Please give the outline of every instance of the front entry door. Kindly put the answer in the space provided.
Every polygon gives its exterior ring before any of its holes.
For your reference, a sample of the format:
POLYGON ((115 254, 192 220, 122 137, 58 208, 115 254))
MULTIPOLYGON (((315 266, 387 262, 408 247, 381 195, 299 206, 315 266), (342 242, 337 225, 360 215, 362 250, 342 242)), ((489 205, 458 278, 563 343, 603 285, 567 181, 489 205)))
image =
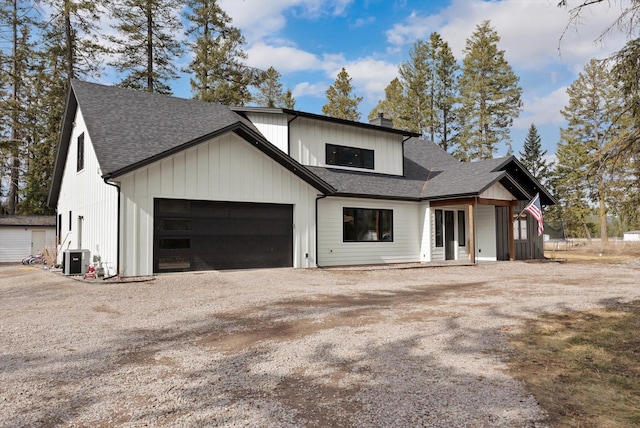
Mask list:
POLYGON ((454 211, 445 211, 445 260, 455 260, 455 244, 454 221, 454 211))

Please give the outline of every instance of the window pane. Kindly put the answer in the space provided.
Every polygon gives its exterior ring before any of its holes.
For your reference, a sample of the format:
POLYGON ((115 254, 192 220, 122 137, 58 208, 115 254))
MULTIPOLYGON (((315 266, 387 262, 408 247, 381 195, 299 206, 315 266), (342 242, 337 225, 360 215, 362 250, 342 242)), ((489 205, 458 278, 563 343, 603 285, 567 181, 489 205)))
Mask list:
POLYGON ((435 239, 436 247, 443 247, 443 210, 435 210, 435 239))
POLYGON ((184 200, 180 200, 160 199, 158 207, 160 212, 171 213, 190 213, 190 205, 189 201, 184 200))
POLYGON ((465 216, 465 212, 463 211, 458 211, 458 242, 460 247, 462 247, 466 246, 466 231, 465 216))
POLYGON ((78 172, 84 169, 84 133, 82 133, 77 139, 77 170, 78 172))
POLYGON ((357 236, 355 222, 355 209, 347 208, 343 208, 343 241, 357 241, 357 236))
POLYGON ((516 218, 513 222, 513 228, 514 240, 520 240, 520 229, 519 220, 516 218))
POLYGON ((326 165, 335 165, 351 167, 374 169, 374 151, 367 149, 349 147, 330 144, 326 144, 326 165))
POLYGON ((520 218, 520 239, 522 240, 526 240, 527 238, 527 220, 526 218, 522 218, 521 220, 520 218))
POLYGON ((393 241, 393 214, 392 210, 369 209, 343 208, 343 239, 345 242, 352 241, 360 242, 375 241, 393 241))
POLYGON ((374 155, 373 150, 362 150, 363 154, 363 161, 362 166, 365 168, 370 169, 374 169, 374 155))
POLYGON ((326 147, 326 164, 331 165, 337 165, 337 146, 336 146, 332 144, 327 144, 326 147))
POLYGON ((175 219, 161 219, 158 228, 162 231, 186 231, 191 230, 191 220, 175 219))
POLYGON ((160 249, 170 250, 181 249, 190 249, 190 238, 163 238, 159 240, 159 245, 160 249))

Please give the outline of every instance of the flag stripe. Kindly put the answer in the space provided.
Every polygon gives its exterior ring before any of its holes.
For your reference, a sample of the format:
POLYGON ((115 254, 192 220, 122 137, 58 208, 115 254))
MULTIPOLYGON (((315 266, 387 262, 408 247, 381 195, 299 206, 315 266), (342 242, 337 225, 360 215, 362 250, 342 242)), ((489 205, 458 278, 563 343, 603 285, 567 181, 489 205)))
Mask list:
POLYGON ((535 198, 527 205, 524 210, 530 213, 536 220, 538 224, 538 236, 542 235, 544 229, 542 211, 539 195, 540 194, 536 194, 535 198))

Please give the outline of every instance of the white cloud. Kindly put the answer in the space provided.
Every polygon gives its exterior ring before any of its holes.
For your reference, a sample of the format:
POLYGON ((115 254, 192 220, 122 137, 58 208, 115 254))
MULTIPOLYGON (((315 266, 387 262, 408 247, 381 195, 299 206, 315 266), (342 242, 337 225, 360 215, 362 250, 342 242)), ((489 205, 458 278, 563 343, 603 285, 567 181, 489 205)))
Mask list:
POLYGON ((248 65, 262 69, 266 69, 271 66, 275 67, 280 73, 315 69, 322 68, 322 60, 312 53, 300 50, 294 47, 284 46, 274 46, 268 45, 262 42, 259 42, 250 47, 246 52, 248 55, 248 65))
POLYGON ((321 98, 325 97, 325 93, 328 86, 326 83, 317 83, 313 84, 308 82, 303 82, 296 85, 292 92, 294 97, 311 96, 321 98))
POLYGON ((538 127, 546 125, 560 125, 565 122, 560 112, 568 102, 569 98, 566 92, 567 87, 561 87, 542 97, 534 96, 529 100, 524 101, 525 110, 524 114, 514 121, 514 129, 528 129, 531 123, 535 123, 538 127))

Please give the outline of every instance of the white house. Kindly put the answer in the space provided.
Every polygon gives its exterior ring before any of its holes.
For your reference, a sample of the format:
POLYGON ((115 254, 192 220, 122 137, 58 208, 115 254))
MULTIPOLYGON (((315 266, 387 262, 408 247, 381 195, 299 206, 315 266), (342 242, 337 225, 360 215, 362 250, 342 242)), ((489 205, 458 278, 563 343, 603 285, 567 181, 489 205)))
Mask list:
POLYGON ((12 263, 19 262, 26 257, 30 255, 44 254, 48 251, 56 251, 56 220, 54 216, 0 216, 0 263, 12 263))
POLYGON ((267 267, 307 267, 444 260, 502 260, 542 257, 542 238, 537 236, 535 220, 524 215, 513 222, 523 205, 538 192, 544 205, 555 204, 555 200, 514 157, 463 164, 434 144, 418 138, 418 134, 391 128, 383 117, 370 125, 291 110, 248 107, 232 108, 216 104, 76 81, 70 87, 48 204, 57 209, 61 249, 86 249, 111 265, 123 276, 135 276, 172 271, 267 267))

